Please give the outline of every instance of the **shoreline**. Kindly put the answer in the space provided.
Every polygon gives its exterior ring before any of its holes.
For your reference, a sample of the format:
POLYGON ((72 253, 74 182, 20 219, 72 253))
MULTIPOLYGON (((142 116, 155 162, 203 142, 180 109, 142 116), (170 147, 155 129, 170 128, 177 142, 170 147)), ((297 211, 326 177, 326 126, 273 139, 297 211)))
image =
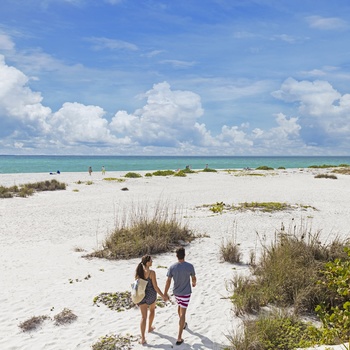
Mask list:
MULTIPOLYGON (((110 333, 139 335, 140 312, 137 308, 119 312, 112 311, 103 305, 96 307, 92 301, 99 293, 129 290, 138 259, 111 261, 99 259, 84 260, 83 255, 97 248, 115 225, 116 220, 134 207, 140 206, 152 210, 161 202, 176 209, 182 220, 203 237, 195 240, 186 248, 188 261, 194 264, 198 279, 198 284, 193 293, 188 311, 189 330, 183 333, 187 349, 218 349, 227 343, 226 335, 240 327, 242 321, 234 315, 228 296, 227 286, 234 275, 250 273, 246 263, 252 250, 259 252, 260 238, 265 243, 271 242, 282 221, 287 228, 293 223, 307 226, 314 231, 321 230, 322 241, 349 236, 348 216, 350 175, 337 175, 339 180, 315 179, 314 175, 327 170, 310 169, 301 171, 297 168, 273 172, 277 175, 257 176, 237 176, 226 172, 189 174, 185 177, 159 177, 128 179, 124 182, 104 181, 103 177, 121 177, 127 172, 121 171, 101 173, 62 173, 58 175, 40 174, 0 174, 0 185, 6 186, 54 179, 69 184, 65 191, 41 192, 27 198, 0 199, 0 222, 2 257, 0 270, 2 311, 0 321, 3 326, 0 332, 0 349, 89 349, 100 337, 110 333), (213 214, 205 205, 222 201, 226 203, 257 202, 284 202, 315 207, 275 213, 243 212, 213 214), (57 327, 49 319, 36 331, 24 334, 17 325, 33 316, 48 315, 52 317, 65 308, 69 308, 79 317, 71 324, 57 327), (234 235, 240 245, 243 264, 235 265, 220 261, 219 248, 222 241, 234 235), (79 180, 83 182, 91 180, 93 184, 76 184, 79 180), (120 191, 125 186, 130 191, 120 191), (86 252, 76 252, 77 247, 86 252)), ((157 307, 155 321, 156 332, 147 335, 148 346, 171 350, 177 333, 176 307, 170 304, 163 308, 157 307)), ((166 269, 176 259, 173 252, 154 256, 154 268, 160 288, 164 288, 166 269)), ((135 344, 134 349, 143 349, 141 345, 135 344)), ((135 171, 143 174, 150 171, 135 171)))

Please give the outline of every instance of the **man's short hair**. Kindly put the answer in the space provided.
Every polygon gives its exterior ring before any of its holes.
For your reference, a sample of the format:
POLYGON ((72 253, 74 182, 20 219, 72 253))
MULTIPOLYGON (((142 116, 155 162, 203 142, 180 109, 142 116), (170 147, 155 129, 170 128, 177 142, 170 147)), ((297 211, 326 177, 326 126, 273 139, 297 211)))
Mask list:
POLYGON ((177 258, 181 260, 184 259, 185 255, 185 249, 182 247, 181 247, 176 250, 176 254, 177 258))

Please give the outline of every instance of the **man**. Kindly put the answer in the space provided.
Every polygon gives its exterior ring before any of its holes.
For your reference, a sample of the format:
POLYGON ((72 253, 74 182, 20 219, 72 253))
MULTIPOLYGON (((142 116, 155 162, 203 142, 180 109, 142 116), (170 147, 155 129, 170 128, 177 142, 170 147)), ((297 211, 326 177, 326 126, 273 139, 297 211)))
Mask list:
POLYGON ((168 269, 167 276, 168 277, 165 286, 164 292, 164 296, 169 300, 168 291, 171 284, 171 280, 174 279, 173 293, 178 304, 179 326, 178 339, 177 337, 176 345, 179 345, 183 343, 182 335, 183 329, 185 329, 187 325, 186 320, 186 312, 190 299, 192 291, 191 288, 191 281, 192 283, 192 287, 196 287, 196 277, 194 267, 193 265, 185 261, 185 249, 182 247, 176 250, 176 254, 178 262, 174 264, 168 269))

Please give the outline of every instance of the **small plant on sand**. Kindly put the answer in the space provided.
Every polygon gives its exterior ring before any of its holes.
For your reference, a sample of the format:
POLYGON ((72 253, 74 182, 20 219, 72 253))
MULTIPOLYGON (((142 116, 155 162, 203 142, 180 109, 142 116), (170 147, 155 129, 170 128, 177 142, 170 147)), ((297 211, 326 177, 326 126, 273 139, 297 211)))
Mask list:
POLYGON ((54 316, 54 320, 56 325, 60 325, 67 324, 71 323, 77 319, 77 317, 70 309, 66 308, 64 308, 61 312, 54 316))
POLYGON ((225 207, 225 203, 221 202, 218 202, 210 206, 210 210, 214 213, 218 213, 222 214, 223 211, 225 207))
POLYGON ((217 172, 217 170, 215 169, 209 168, 205 168, 201 171, 204 172, 217 172))
POLYGON ((30 196, 34 194, 34 192, 48 191, 65 190, 67 184, 58 182, 58 181, 54 179, 50 181, 49 180, 40 182, 33 183, 29 183, 22 185, 18 186, 14 186, 7 188, 3 186, 0 186, 0 198, 12 198, 13 196, 22 197, 26 197, 30 196))
POLYGON ((240 203, 239 208, 241 210, 259 210, 263 212, 270 212, 281 211, 286 210, 291 208, 291 206, 285 203, 275 202, 246 202, 244 203, 240 203))
POLYGON ((346 175, 350 175, 350 167, 348 167, 344 168, 346 167, 332 170, 332 173, 334 173, 346 175))
POLYGON ((257 170, 274 170, 274 168, 267 166, 260 166, 255 169, 257 170))
POLYGON ((152 177, 153 176, 152 173, 148 172, 145 174, 145 177, 152 177))
POLYGON ((112 335, 107 335, 100 337, 99 341, 93 344, 92 346, 92 350, 130 350, 134 347, 132 343, 137 341, 137 338, 129 334, 125 335, 127 336, 118 335, 110 334, 112 335))
POLYGON ((179 171, 174 173, 174 177, 186 177, 187 176, 185 172, 182 170, 179 171))
POLYGON ((315 175, 314 178, 320 178, 333 179, 337 179, 337 176, 333 174, 317 174, 319 175, 315 175))
POLYGON ((45 315, 41 315, 43 316, 34 316, 29 319, 25 321, 20 323, 19 326, 23 332, 26 332, 36 330, 45 320, 50 319, 50 317, 45 315))
POLYGON ((129 178, 138 178, 143 177, 138 173, 133 172, 129 172, 125 174, 124 177, 129 178))
POLYGON ((93 181, 88 181, 87 180, 86 185, 92 185, 93 183, 93 181))
POLYGON ((159 170, 152 173, 153 176, 167 176, 174 175, 175 173, 175 171, 171 170, 159 170))
POLYGON ((125 179, 115 178, 112 177, 108 178, 103 178, 104 181, 110 181, 121 182, 125 182, 125 179))
POLYGON ((177 213, 175 208, 172 212, 165 204, 159 203, 151 213, 147 207, 133 208, 122 218, 116 221, 116 228, 107 238, 104 242, 102 249, 89 254, 88 257, 95 257, 111 259, 126 259, 139 257, 145 254, 155 254, 170 251, 183 242, 191 242, 195 237, 191 230, 181 222, 181 215, 177 213))
POLYGON ((243 334, 237 332, 228 336, 231 345, 229 349, 232 350, 278 350, 276 349, 291 350, 297 348, 301 348, 310 347, 316 343, 316 339, 313 333, 310 329, 310 325, 301 321, 295 316, 282 313, 275 312, 267 315, 259 316, 257 320, 245 320, 243 325, 244 329, 243 334))
POLYGON ((100 303, 106 305, 109 309, 114 310, 119 312, 128 309, 135 307, 135 305, 132 300, 131 297, 131 292, 127 291, 123 292, 107 293, 102 293, 95 297, 93 300, 94 305, 99 306, 100 303))
POLYGON ((234 263, 240 263, 241 261, 241 256, 240 245, 235 242, 237 241, 233 238, 232 238, 222 241, 220 248, 220 254, 223 260, 227 262, 234 263))

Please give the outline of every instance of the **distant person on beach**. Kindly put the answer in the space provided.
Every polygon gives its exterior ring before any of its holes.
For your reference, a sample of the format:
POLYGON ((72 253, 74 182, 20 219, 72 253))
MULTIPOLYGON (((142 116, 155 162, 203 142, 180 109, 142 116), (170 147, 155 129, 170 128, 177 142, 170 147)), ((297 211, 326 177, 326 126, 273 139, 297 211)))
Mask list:
POLYGON ((145 345, 146 343, 145 333, 148 309, 149 309, 148 332, 152 332, 155 328, 152 326, 155 315, 155 309, 157 296, 157 292, 165 301, 165 297, 157 285, 156 272, 150 269, 152 265, 152 257, 149 255, 144 255, 141 260, 136 269, 135 275, 135 279, 141 278, 148 281, 145 291, 145 297, 137 304, 141 311, 141 320, 140 325, 141 335, 140 344, 145 345))
POLYGON ((92 169, 91 165, 88 169, 88 170, 90 177, 92 173, 92 169))
POLYGON ((183 329, 186 329, 187 325, 186 320, 186 312, 190 299, 192 291, 191 286, 192 281, 192 287, 196 286, 197 279, 196 278, 194 266, 192 264, 185 261, 185 250, 182 246, 176 250, 176 254, 178 261, 169 267, 167 274, 167 280, 165 285, 164 294, 166 300, 169 300, 168 291, 170 287, 172 279, 174 280, 173 293, 175 297, 176 301, 178 305, 179 327, 178 335, 176 345, 181 345, 184 341, 182 338, 183 329))
POLYGON ((101 171, 102 169, 102 175, 105 175, 105 167, 103 165, 101 171))

